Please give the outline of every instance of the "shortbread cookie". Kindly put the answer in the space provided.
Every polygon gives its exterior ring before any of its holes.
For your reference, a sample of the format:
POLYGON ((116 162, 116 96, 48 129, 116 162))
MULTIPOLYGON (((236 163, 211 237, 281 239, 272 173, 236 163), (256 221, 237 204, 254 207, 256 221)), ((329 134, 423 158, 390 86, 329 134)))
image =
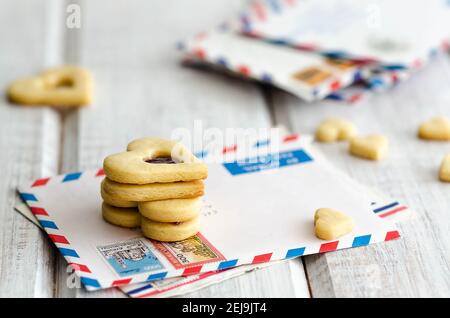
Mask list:
POLYGON ((186 199, 175 199, 155 201, 145 202, 140 202, 138 206, 140 213, 145 217, 151 220, 161 222, 181 222, 189 220, 198 216, 200 211, 201 197, 186 199))
POLYGON ((141 216, 136 208, 119 208, 115 207, 103 202, 102 207, 102 215, 105 220, 110 223, 121 227, 132 228, 139 227, 141 223, 141 216))
POLYGON ((111 195, 105 191, 104 190, 102 185, 101 187, 101 196, 104 201, 104 202, 115 207, 127 208, 136 207, 138 206, 137 202, 128 201, 122 200, 120 200, 111 195))
POLYGON ((359 157, 371 160, 379 160, 383 158, 386 154, 388 149, 388 140, 385 136, 381 135, 370 135, 365 137, 354 137, 350 142, 350 150, 349 148, 351 154, 359 157))
POLYGON ((67 107, 72 107, 85 105, 90 103, 92 99, 93 89, 93 81, 90 72, 80 67, 67 65, 54 68, 48 70, 35 77, 20 79, 13 82, 8 89, 8 95, 11 101, 19 104, 32 105, 43 105, 67 107))
POLYGON ((319 238, 325 240, 332 240, 344 235, 352 231, 354 227, 354 222, 352 218, 343 213, 333 209, 327 208, 321 208, 316 211, 314 217, 315 231, 315 235, 319 238))
POLYGON ((450 120, 443 116, 439 116, 433 118, 428 121, 421 124, 419 128, 418 135, 421 139, 434 140, 446 141, 450 140, 450 120))
POLYGON ((439 176, 440 180, 444 182, 450 182, 450 154, 448 154, 444 159, 442 162, 441 167, 440 165, 439 176))
POLYGON ((170 223, 166 223, 153 221, 146 218, 142 217, 141 229, 143 234, 147 237, 158 241, 169 242, 180 241, 188 238, 198 233, 199 229, 199 217, 184 222, 170 223))
POLYGON ((172 199, 192 198, 204 195, 204 183, 200 180, 184 182, 164 183, 143 184, 143 185, 126 184, 115 182, 106 178, 102 182, 102 189, 111 197, 115 198, 115 200, 137 202, 161 200, 172 199))
POLYGON ((319 126, 316 131, 316 140, 320 142, 331 142, 335 141, 348 140, 352 138, 357 135, 357 130, 355 126, 349 121, 343 119, 335 118, 331 118, 322 122, 319 126))
POLYGON ((122 183, 136 184, 161 183, 166 183, 184 181, 189 181, 203 179, 207 177, 207 166, 199 161, 186 147, 174 141, 155 138, 144 138, 133 141, 129 144, 126 152, 111 155, 105 158, 103 166, 106 176, 111 180, 122 183))

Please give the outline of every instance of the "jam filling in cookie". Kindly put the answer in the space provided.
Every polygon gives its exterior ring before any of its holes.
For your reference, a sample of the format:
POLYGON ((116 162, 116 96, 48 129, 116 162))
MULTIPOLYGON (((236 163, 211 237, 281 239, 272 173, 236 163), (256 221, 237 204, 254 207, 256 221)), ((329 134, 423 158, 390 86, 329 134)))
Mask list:
POLYGON ((175 164, 176 162, 170 157, 156 157, 158 158, 154 158, 146 160, 145 161, 145 162, 153 164, 175 164))

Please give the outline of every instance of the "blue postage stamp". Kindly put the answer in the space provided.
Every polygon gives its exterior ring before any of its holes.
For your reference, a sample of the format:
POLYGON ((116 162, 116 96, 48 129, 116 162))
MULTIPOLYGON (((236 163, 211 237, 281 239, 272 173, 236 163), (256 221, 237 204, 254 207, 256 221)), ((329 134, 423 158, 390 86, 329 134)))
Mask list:
POLYGON ((100 253, 111 266, 118 275, 122 277, 143 273, 156 270, 163 269, 163 265, 161 263, 152 251, 149 246, 143 238, 136 238, 130 240, 118 242, 106 245, 97 246, 97 248, 100 253))

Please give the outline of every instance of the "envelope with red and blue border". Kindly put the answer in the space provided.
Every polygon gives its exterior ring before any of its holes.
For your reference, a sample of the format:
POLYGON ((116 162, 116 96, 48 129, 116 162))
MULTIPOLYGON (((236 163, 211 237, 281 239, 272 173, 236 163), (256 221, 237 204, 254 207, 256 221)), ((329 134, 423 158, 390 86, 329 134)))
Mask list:
POLYGON ((19 188, 19 193, 57 248, 74 270, 86 288, 91 290, 198 274, 232 268, 240 265, 255 264, 342 249, 360 247, 399 238, 399 232, 394 224, 383 219, 379 215, 399 212, 407 208, 393 200, 379 201, 378 195, 349 181, 328 164, 309 142, 296 134, 273 139, 260 140, 250 145, 251 151, 240 151, 241 144, 228 145, 220 152, 223 156, 218 160, 214 159, 216 151, 203 151, 198 155, 208 164, 209 172, 201 215, 201 231, 195 236, 180 242, 166 243, 149 240, 142 235, 139 229, 132 230, 110 225, 102 219, 101 210, 100 182, 104 177, 103 169, 98 169, 35 180, 19 188), (344 212, 354 219, 355 227, 351 233, 332 241, 319 240, 314 234, 314 211, 323 207, 331 207, 344 212))

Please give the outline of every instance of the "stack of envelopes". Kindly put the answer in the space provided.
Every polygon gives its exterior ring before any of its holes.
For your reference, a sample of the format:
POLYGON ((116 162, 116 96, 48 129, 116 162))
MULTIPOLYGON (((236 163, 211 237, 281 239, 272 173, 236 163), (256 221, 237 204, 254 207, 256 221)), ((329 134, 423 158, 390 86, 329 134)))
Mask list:
POLYGON ((450 3, 444 0, 416 1, 400 0, 396 1, 376 0, 369 3, 353 0, 256 0, 238 16, 209 31, 200 33, 179 45, 188 62, 206 64, 215 68, 278 87, 310 102, 326 98, 340 101, 355 102, 371 91, 385 90, 410 77, 441 52, 449 50, 450 26, 450 3))
MULTIPOLYGON (((104 221, 101 214, 102 200, 106 201, 107 207, 121 205, 118 209, 129 209, 146 222, 148 214, 141 217, 136 207, 146 202, 163 202, 167 200, 181 200, 200 196, 203 192, 202 180, 187 181, 204 172, 202 164, 190 177, 181 172, 175 180, 173 174, 163 171, 166 178, 150 179, 147 173, 136 174, 137 160, 165 158, 169 154, 163 151, 143 153, 141 145, 151 142, 153 150, 158 140, 152 139, 139 140, 130 144, 127 152, 110 156, 105 162, 104 168, 33 180, 19 187, 19 193, 29 208, 28 217, 44 229, 86 288, 91 291, 103 288, 119 287, 132 297, 168 296, 189 291, 279 261, 305 255, 365 246, 398 238, 400 234, 394 223, 386 222, 387 218, 407 216, 408 209, 399 202, 385 197, 358 184, 328 164, 306 136, 291 135, 253 140, 239 140, 234 144, 199 150, 208 167, 207 191, 201 205, 202 229, 193 236, 178 242, 164 242, 143 237, 155 234, 123 227, 124 218, 120 217, 119 227, 104 221), (314 233, 314 212, 319 207, 333 207, 345 212, 356 221, 353 231, 335 240, 328 241, 317 238, 314 233), (255 152, 242 151, 247 147, 257 150, 258 160, 254 160, 255 152), (178 191, 162 191, 176 185, 182 185, 178 191), (183 193, 183 198, 173 199, 173 193, 183 193), (219 153, 225 154, 223 158, 214 158, 219 153), (103 199, 98 191, 101 186, 103 199)), ((175 164, 165 163, 159 168, 157 164, 144 162, 146 169, 156 175, 175 164)), ((171 155, 175 162, 190 157, 181 147, 181 156, 171 155)))

